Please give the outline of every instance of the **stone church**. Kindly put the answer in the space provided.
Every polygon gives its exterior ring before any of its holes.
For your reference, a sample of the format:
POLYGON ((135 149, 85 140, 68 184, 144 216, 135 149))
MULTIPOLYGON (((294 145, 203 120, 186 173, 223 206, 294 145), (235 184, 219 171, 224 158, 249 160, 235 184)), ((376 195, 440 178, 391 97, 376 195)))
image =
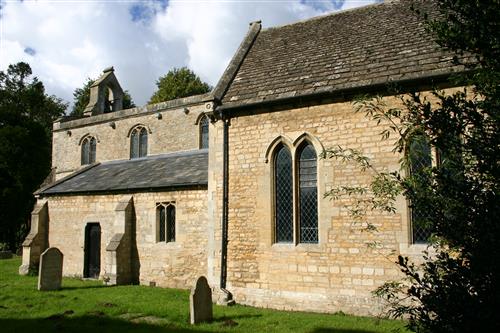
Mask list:
MULTIPOLYGON (((454 64, 450 53, 440 48, 426 31, 424 22, 411 10, 407 0, 382 3, 331 14, 279 27, 262 29, 260 22, 251 23, 248 32, 216 86, 210 93, 130 109, 122 110, 123 92, 112 68, 107 68, 91 88, 91 98, 82 119, 59 119, 53 126, 52 182, 36 191, 37 202, 32 213, 31 231, 23 244, 23 259, 20 273, 25 274, 38 264, 40 253, 50 246, 59 248, 64 255, 63 275, 100 279, 108 285, 136 283, 144 285, 177 288, 190 288, 198 276, 206 276, 215 293, 216 300, 278 309, 365 314, 376 314, 381 304, 370 293, 383 282, 401 277, 394 263, 398 253, 418 259, 426 247, 425 231, 411 224, 415 217, 404 198, 397 199, 397 214, 370 213, 368 218, 380 231, 370 235, 352 221, 342 202, 325 198, 324 193, 336 186, 369 184, 370 175, 343 161, 320 158, 324 149, 339 146, 357 149, 370 157, 377 168, 398 171, 400 155, 393 153, 393 141, 380 139, 381 126, 354 109, 353 100, 360 94, 379 94, 388 107, 400 105, 390 88, 396 86, 402 91, 428 91, 435 87, 453 89, 448 80, 450 75, 465 69, 454 64), (382 249, 367 248, 366 241, 378 241, 382 249)), ((425 10, 433 11, 428 1, 418 1, 425 10)))

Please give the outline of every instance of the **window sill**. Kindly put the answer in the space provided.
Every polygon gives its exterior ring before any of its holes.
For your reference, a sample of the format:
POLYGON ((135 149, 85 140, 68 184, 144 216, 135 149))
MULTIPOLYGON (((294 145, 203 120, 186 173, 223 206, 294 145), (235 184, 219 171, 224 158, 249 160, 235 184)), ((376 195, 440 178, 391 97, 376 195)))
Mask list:
POLYGON ((401 244, 400 247, 400 254, 404 256, 414 256, 423 257, 425 251, 426 251, 432 256, 435 252, 434 248, 429 244, 427 243, 420 243, 416 244, 401 244))
POLYGON ((176 242, 155 242, 154 245, 160 247, 175 248, 179 248, 180 246, 181 245, 176 242))
POLYGON ((270 248, 274 251, 281 252, 320 252, 322 251, 322 246, 318 243, 301 243, 297 244, 291 243, 273 243, 270 248))

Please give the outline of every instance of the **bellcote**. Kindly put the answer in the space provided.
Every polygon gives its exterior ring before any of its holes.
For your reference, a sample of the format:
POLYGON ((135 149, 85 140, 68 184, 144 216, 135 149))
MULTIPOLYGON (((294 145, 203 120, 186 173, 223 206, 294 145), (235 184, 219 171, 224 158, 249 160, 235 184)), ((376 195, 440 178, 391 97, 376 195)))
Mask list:
POLYGON ((123 106, 123 99, 124 93, 114 73, 114 67, 109 67, 104 70, 100 78, 94 82, 90 88, 90 100, 84 111, 84 116, 90 116, 122 110, 123 106))

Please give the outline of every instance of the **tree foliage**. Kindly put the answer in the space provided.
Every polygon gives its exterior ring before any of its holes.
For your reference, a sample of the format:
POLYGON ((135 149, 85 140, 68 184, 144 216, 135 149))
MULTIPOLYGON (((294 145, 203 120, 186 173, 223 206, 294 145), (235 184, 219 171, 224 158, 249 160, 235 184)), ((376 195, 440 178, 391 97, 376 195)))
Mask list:
POLYGON ((33 193, 49 173, 51 161, 51 138, 52 122, 57 118, 63 115, 67 105, 57 98, 46 94, 43 84, 35 77, 31 77, 32 71, 27 63, 20 62, 14 65, 10 65, 6 71, 0 71, 0 243, 7 243, 10 249, 15 250, 25 236, 30 213, 34 203, 33 193))
MULTIPOLYGON (((75 117, 83 117, 83 115, 85 108, 88 104, 90 100, 90 88, 95 81, 95 80, 88 78, 84 85, 80 88, 76 88, 73 94, 73 106, 71 111, 70 116, 75 117)), ((124 91, 123 102, 123 109, 132 108, 136 106, 131 96, 128 91, 124 91)))
MULTIPOLYGON (((378 197, 401 192, 413 208, 427 212, 422 222, 432 233, 432 247, 421 265, 416 265, 403 256, 399 256, 397 263, 405 277, 402 281, 389 281, 374 292, 389 302, 389 313, 395 316, 409 318, 409 328, 418 332, 500 332, 500 320, 496 312, 500 305, 500 162, 500 24, 500 1, 460 0, 437 0, 441 18, 429 22, 430 30, 436 34, 437 41, 443 46, 456 51, 455 61, 459 62, 468 57, 477 61, 465 64, 469 71, 456 79, 456 83, 467 87, 452 94, 436 91, 429 97, 418 93, 402 96, 403 108, 389 109, 380 98, 362 101, 357 106, 371 118, 387 126, 382 133, 383 138, 397 137, 395 151, 403 155, 402 170, 410 168, 408 148, 415 137, 425 137, 438 153, 439 163, 422 169, 417 173, 397 172, 382 180, 384 190, 378 194, 374 188, 377 178, 362 192, 357 189, 336 189, 337 193, 360 196, 375 209, 390 207, 391 198, 380 207, 371 205, 378 197)), ((357 162, 366 169, 367 162, 357 153, 348 152, 346 159, 357 162)), ((337 149, 332 149, 328 157, 343 158, 337 149)), ((354 216, 360 211, 353 208, 354 216)), ((383 174, 375 169, 375 175, 383 174)))
POLYGON ((158 88, 158 89, 151 97, 149 103, 157 103, 178 98, 186 97, 209 92, 211 89, 210 85, 202 81, 196 74, 186 67, 176 68, 171 70, 164 76, 160 77, 156 83, 158 88))

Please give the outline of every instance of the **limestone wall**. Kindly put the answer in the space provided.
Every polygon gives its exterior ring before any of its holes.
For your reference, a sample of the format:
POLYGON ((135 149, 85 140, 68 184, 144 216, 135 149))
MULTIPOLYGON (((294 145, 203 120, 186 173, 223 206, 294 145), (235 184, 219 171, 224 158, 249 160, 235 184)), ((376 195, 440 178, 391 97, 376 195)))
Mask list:
MULTIPOLYGON (((362 173, 356 165, 343 163, 334 159, 318 159, 319 244, 274 244, 273 197, 272 148, 280 141, 290 146, 293 155, 302 140, 309 139, 319 155, 324 148, 338 146, 358 149, 370 158, 378 170, 399 170, 399 156, 392 152, 393 141, 382 141, 380 134, 382 127, 367 119, 363 113, 355 113, 351 102, 345 102, 243 116, 231 119, 229 146, 229 208, 228 289, 235 297, 236 302, 251 305, 284 309, 330 312, 341 311, 360 314, 378 313, 378 303, 370 293, 385 281, 400 277, 398 269, 394 263, 399 253, 420 255, 425 246, 410 245, 406 203, 402 197, 397 201, 398 211, 395 215, 375 213, 370 213, 369 220, 380 230, 372 235, 363 230, 364 226, 354 221, 345 208, 347 201, 333 201, 322 196, 327 190, 340 185, 359 185, 368 184, 372 176, 371 172, 362 173), (382 243, 381 249, 371 249, 366 244, 373 241, 382 243)), ((217 184, 209 184, 209 188, 217 189, 218 201, 222 190, 220 178, 209 178, 217 184)), ((211 160, 210 169, 221 168, 222 157, 211 160)), ((385 98, 389 106, 398 103, 397 98, 385 98)), ((221 215, 215 213, 210 216, 215 226, 221 215)), ((217 280, 219 275, 218 271, 214 271, 212 279, 217 280)), ((218 140, 222 143, 222 130, 214 133, 220 136, 218 140)), ((220 239, 220 229, 216 229, 216 239, 220 239)))
POLYGON ((101 266, 100 276, 103 277, 106 264, 106 247, 115 233, 115 209, 119 201, 132 195, 136 219, 135 223, 137 252, 139 260, 139 275, 140 283, 148 285, 153 284, 164 287, 190 288, 199 275, 206 275, 207 269, 207 200, 206 189, 194 189, 190 190, 155 193, 133 193, 125 195, 101 195, 48 197, 50 219, 49 224, 49 246, 59 248, 64 255, 63 275, 68 276, 82 276, 84 267, 85 224, 99 222, 101 229, 101 266), (160 243, 156 241, 156 203, 176 201, 176 235, 175 242, 169 243, 160 243))
POLYGON ((201 113, 207 110, 207 106, 204 102, 193 105, 183 106, 151 112, 152 111, 139 112, 135 109, 125 110, 115 114, 110 113, 77 120, 66 123, 54 123, 52 166, 56 168, 56 181, 81 167, 81 139, 89 134, 95 136, 97 140, 96 149, 96 162, 100 162, 121 159, 128 159, 130 155, 130 140, 129 133, 132 128, 140 123, 148 128, 148 155, 153 155, 199 148, 199 128, 196 123, 201 113))

